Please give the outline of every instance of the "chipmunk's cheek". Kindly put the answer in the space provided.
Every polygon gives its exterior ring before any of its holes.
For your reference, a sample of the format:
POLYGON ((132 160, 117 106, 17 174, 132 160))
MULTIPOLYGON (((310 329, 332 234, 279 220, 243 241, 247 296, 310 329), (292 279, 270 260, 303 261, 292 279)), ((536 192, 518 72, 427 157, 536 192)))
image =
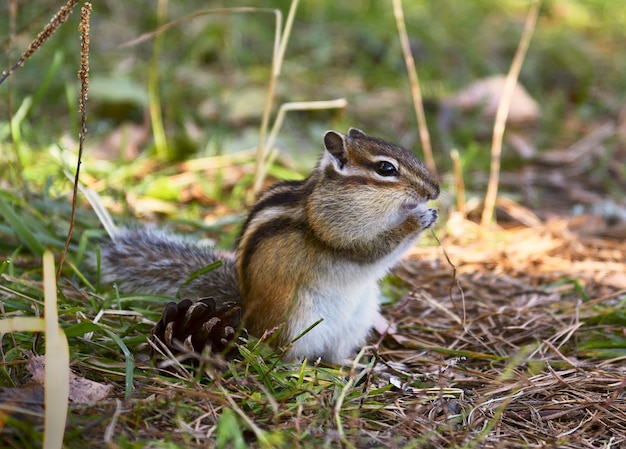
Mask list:
POLYGON ((405 211, 410 212, 414 210, 418 207, 419 207, 419 203, 415 202, 407 202, 403 204, 402 207, 405 211))
POLYGON ((418 216, 422 213, 427 210, 425 202, 421 202, 410 200, 402 204, 401 208, 403 212, 407 215, 414 215, 418 216))

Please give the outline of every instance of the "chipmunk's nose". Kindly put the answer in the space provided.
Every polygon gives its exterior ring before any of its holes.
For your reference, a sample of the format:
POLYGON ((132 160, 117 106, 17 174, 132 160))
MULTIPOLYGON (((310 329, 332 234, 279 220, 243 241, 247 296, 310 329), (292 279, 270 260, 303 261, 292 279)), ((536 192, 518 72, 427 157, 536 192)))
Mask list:
POLYGON ((424 186, 422 194, 426 199, 426 201, 435 200, 439 197, 439 184, 438 184, 434 181, 424 186))
POLYGON ((428 200, 433 200, 437 199, 440 193, 440 188, 438 184, 433 182, 434 183, 430 186, 431 188, 431 190, 429 192, 428 197, 427 195, 428 200))

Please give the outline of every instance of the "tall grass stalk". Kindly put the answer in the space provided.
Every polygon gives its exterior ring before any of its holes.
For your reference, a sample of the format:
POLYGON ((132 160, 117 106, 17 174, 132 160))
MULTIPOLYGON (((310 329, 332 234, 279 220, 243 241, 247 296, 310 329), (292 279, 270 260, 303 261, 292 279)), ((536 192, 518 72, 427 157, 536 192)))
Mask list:
POLYGON ((79 27, 81 44, 81 49, 80 53, 81 59, 80 68, 78 74, 81 86, 79 96, 79 110, 81 122, 79 137, 79 145, 73 190, 71 215, 68 232, 64 247, 59 260, 57 279, 61 276, 63 266, 71 240, 75 221, 80 171, 82 160, 85 136, 87 132, 87 122, 86 107, 89 88, 89 56, 90 34, 90 17, 92 9, 92 3, 87 0, 81 11, 81 19, 79 27))
POLYGON ((463 171, 460 159, 459 151, 455 149, 450 151, 450 155, 453 165, 453 170, 455 182, 456 191, 457 195, 456 196, 457 210, 465 219, 466 215, 465 187, 463 175, 463 171))
POLYGON ((259 177, 262 181, 265 177, 268 170, 272 163, 271 154, 276 154, 270 152, 273 148, 279 132, 286 116, 287 112, 292 111, 312 110, 333 109, 343 109, 347 106, 347 102, 344 98, 334 99, 335 100, 321 101, 293 102, 283 103, 280 107, 270 133, 265 144, 265 150, 264 161, 260 168, 259 177))
POLYGON ((393 9, 401 45, 409 78, 414 107, 417 119, 420 138, 424 155, 424 160, 428 169, 432 174, 436 174, 436 166, 433 155, 430 137, 426 121, 419 81, 414 61, 406 28, 401 0, 393 0, 393 9))
MULTIPOLYGON (((154 41, 149 69, 148 91, 149 103, 149 110, 152 128, 156 154, 163 159, 168 159, 168 146, 164 128, 159 90, 159 80, 160 78, 159 61, 163 44, 163 34, 157 34, 154 41)), ((161 23, 166 19, 168 0, 159 0, 157 8, 157 20, 161 23)))
POLYGON ((535 0, 531 6, 526 20, 522 36, 508 73, 505 82, 495 117, 491 151, 491 162, 490 173, 487 191, 485 196, 484 207, 481 219, 481 226, 486 227, 489 225, 494 215, 494 211, 498 192, 502 146, 504 132, 513 94, 529 44, 535 28, 539 12, 540 0, 535 0))
POLYGON ((290 35, 299 0, 292 0, 284 30, 281 32, 279 16, 277 18, 274 49, 272 61, 272 70, 266 94, 266 99, 260 129, 254 173, 253 193, 257 193, 261 188, 263 180, 263 167, 269 151, 269 147, 266 143, 265 138, 274 101, 276 83, 281 71, 285 52, 290 35))
POLYGON ((58 12, 53 16, 45 27, 31 43, 28 48, 12 66, 8 69, 3 71, 0 75, 0 84, 8 78, 14 71, 23 66, 26 61, 54 34, 63 23, 65 23, 71 14, 74 6, 78 3, 78 0, 68 0, 66 4, 60 8, 58 12))

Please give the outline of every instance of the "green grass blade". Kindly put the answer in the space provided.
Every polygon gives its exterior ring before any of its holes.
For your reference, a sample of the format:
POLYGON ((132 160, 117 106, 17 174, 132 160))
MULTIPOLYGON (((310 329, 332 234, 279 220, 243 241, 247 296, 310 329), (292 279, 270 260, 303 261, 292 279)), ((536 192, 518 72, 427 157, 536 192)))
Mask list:
POLYGON ((5 199, 0 196, 0 213, 13 230, 20 241, 34 254, 39 255, 43 255, 44 250, 43 246, 29 228, 24 224, 24 220, 20 218, 13 208, 5 199))
POLYGON ((126 399, 130 398, 132 392, 134 369, 134 357, 132 353, 127 346, 122 340, 116 333, 105 328, 101 329, 111 338, 112 338, 122 351, 124 355, 125 359, 125 397, 126 399))
POLYGON ((220 267, 224 264, 222 260, 218 260, 202 268, 191 273, 187 279, 182 283, 181 287, 183 287, 194 281, 196 279, 201 276, 211 272, 220 267))

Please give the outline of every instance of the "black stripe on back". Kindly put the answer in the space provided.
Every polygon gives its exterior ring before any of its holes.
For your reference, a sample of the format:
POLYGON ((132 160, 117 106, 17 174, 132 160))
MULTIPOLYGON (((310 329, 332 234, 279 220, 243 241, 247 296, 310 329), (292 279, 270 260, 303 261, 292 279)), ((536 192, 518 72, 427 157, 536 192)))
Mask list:
POLYGON ((250 211, 242 227, 239 238, 240 240, 253 218, 262 210, 266 208, 288 204, 293 204, 299 202, 307 193, 311 189, 303 189, 308 179, 298 181, 287 181, 276 184, 272 186, 260 195, 265 198, 256 202, 250 211), (275 189, 278 192, 272 193, 275 189))
MULTIPOLYGON (((241 272, 245 274, 248 270, 251 262, 252 257, 261 243, 268 240, 271 237, 277 234, 287 234, 290 228, 295 231, 303 229, 304 223, 285 216, 284 218, 279 218, 263 224, 256 228, 250 237, 246 240, 246 246, 240 255, 241 259, 241 272)), ((245 283, 246 276, 244 275, 243 283, 245 283)))

